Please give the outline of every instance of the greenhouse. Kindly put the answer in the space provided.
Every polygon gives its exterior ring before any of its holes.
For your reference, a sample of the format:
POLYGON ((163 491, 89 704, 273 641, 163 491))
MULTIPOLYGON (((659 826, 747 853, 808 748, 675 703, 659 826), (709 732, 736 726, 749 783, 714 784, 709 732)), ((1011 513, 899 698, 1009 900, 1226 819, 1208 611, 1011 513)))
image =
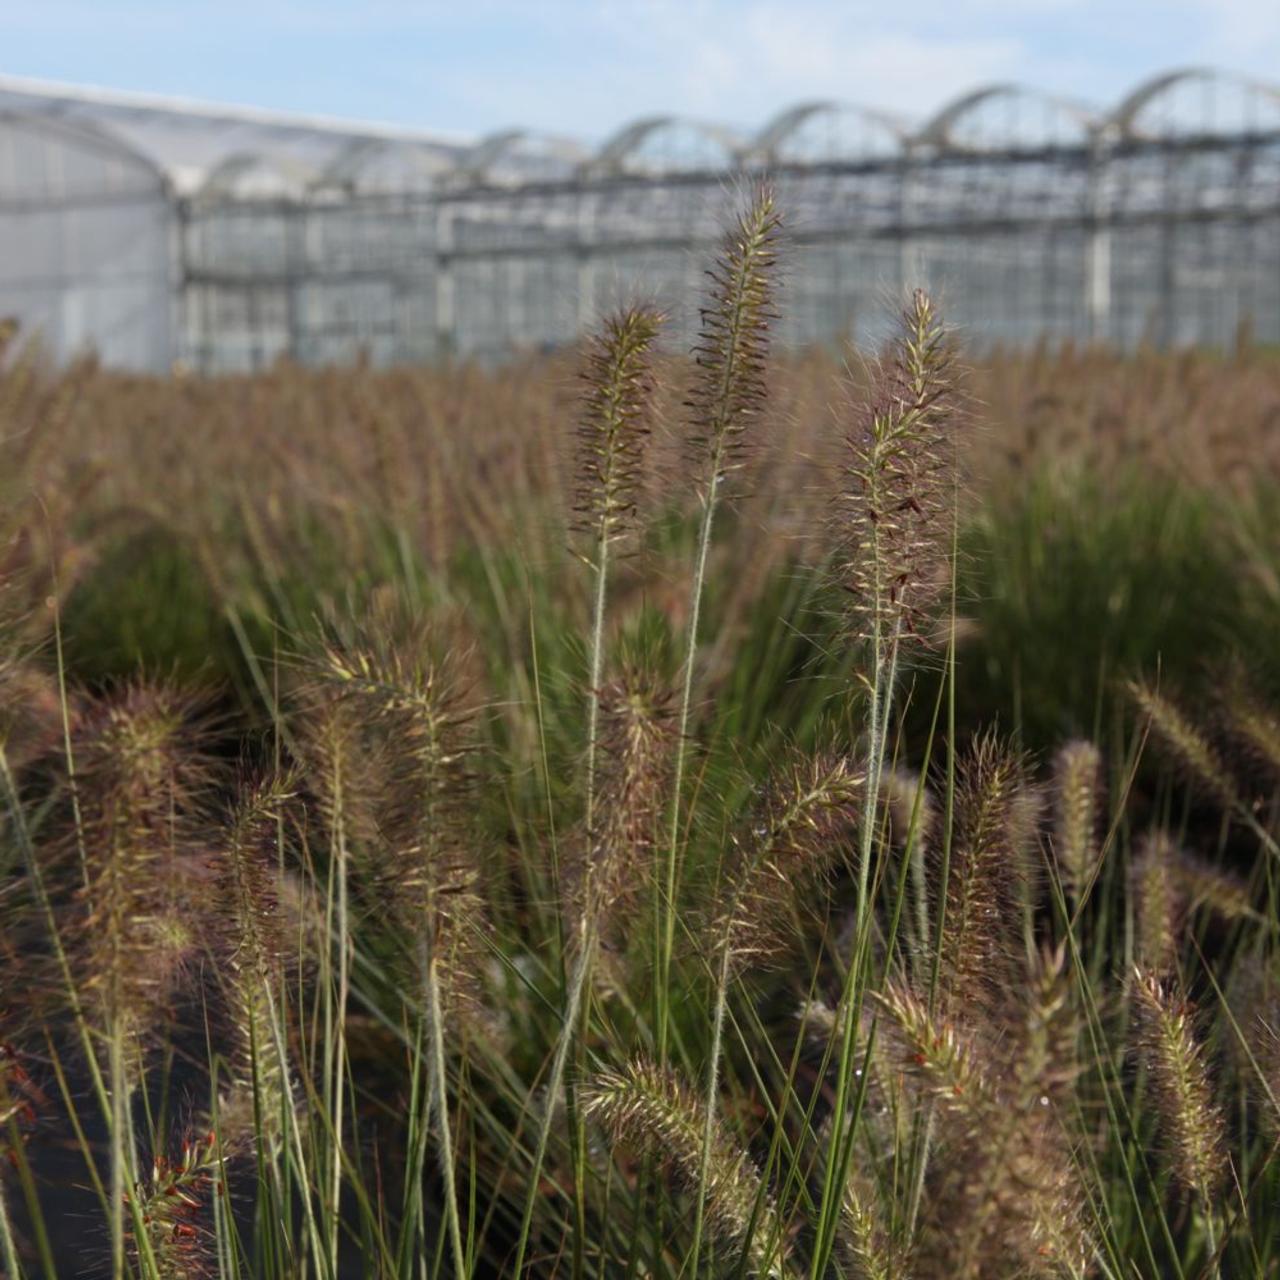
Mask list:
POLYGON ((978 344, 1099 341, 1125 346, 1280 342, 1280 88, 1205 69, 1185 69, 1150 79, 1109 108, 1093 108, 1012 84, 981 87, 919 122, 840 101, 798 104, 751 133, 670 116, 636 121, 598 147, 517 129, 476 141, 413 131, 0 78, 0 317, 14 317, 61 359, 92 349, 109 365, 137 369, 250 370, 286 356, 307 363, 501 357, 564 345, 613 302, 638 294, 671 308, 678 337, 696 321, 686 305, 736 189, 766 175, 776 184, 788 222, 783 339, 789 344, 878 341, 890 298, 918 283, 940 292, 952 319, 978 344))

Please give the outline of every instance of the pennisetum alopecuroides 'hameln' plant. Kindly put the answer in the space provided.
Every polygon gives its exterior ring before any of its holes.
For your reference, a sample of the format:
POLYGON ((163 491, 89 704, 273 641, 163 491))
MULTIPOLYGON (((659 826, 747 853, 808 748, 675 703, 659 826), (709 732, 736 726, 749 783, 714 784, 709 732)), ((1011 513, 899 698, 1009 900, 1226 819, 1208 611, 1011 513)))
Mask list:
MULTIPOLYGON (((847 389, 845 410, 851 423, 844 440, 845 461, 832 517, 833 577, 846 599, 845 634, 848 641, 865 646, 866 668, 858 677, 865 696, 865 798, 858 851, 855 947, 841 999, 842 1024, 833 1149, 843 1155, 826 1166, 820 1212, 824 1226, 810 1275, 816 1280, 834 1247, 839 1191, 847 1176, 853 1135, 843 1130, 872 920, 871 873, 886 743, 902 643, 927 638, 932 611, 945 591, 954 538, 958 405, 952 344, 931 297, 915 289, 900 318, 897 334, 887 354, 872 366, 870 396, 862 401, 847 389)), ((911 840, 918 857, 921 842, 911 840)))
POLYGON ((436 1134, 438 1163, 445 1190, 445 1215, 453 1266, 459 1275, 466 1274, 465 1248, 458 1206, 448 1093, 447 1020, 460 1027, 476 1020, 480 1005, 477 977, 484 952, 485 913, 478 889, 478 843, 471 825, 470 720, 451 670, 433 655, 434 638, 418 628, 404 641, 379 633, 328 648, 319 668, 326 687, 357 708, 364 726, 380 745, 382 791, 373 842, 376 872, 388 910, 407 944, 411 1023, 427 1050, 425 1115, 414 1100, 415 1121, 406 1194, 400 1266, 406 1268, 421 1215, 422 1172, 430 1131, 436 1134))
POLYGON ((771 188, 760 188, 724 238, 718 260, 708 273, 712 285, 702 311, 701 332, 695 349, 696 373, 687 408, 693 433, 693 459, 701 488, 701 515, 692 583, 672 785, 670 825, 662 876, 655 881, 655 971, 657 1056, 660 1064, 666 1061, 669 1019, 668 992, 679 876, 682 800, 700 618, 715 516, 730 472, 740 463, 750 427, 768 398, 766 374, 781 218, 771 188))
MULTIPOLYGON (((575 893, 570 895, 567 944, 572 958, 565 976, 563 1015, 547 1080, 546 1105, 540 1118, 514 1264, 515 1274, 521 1274, 548 1141, 590 978, 605 908, 622 893, 619 874, 632 837, 644 839, 628 811, 632 803, 644 809, 660 768, 653 747, 662 740, 660 696, 650 700, 638 677, 606 690, 603 685, 608 573, 615 546, 633 531, 647 440, 651 430, 655 387, 651 361, 663 318, 655 309, 635 306, 606 319, 602 331, 589 339, 581 376, 583 391, 576 464, 575 530, 586 540, 585 558, 594 579, 587 699, 584 838, 587 852, 573 872, 575 893), (603 804, 598 793, 602 703, 606 704, 611 765, 603 804)), ((579 1158, 581 1141, 575 1142, 575 1158, 579 1158)))

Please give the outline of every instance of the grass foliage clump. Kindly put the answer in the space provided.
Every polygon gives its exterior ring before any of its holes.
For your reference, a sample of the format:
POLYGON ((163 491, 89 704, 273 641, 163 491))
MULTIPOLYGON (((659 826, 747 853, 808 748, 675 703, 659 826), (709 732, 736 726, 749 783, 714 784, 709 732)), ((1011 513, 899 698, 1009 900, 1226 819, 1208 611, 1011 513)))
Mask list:
POLYGON ((1233 439, 1198 429, 1230 404, 1243 433, 1267 421, 1280 387, 1264 358, 1062 352, 964 365, 932 297, 914 291, 877 360, 779 359, 770 348, 787 237, 770 191, 745 198, 710 267, 692 360, 665 351, 663 312, 632 305, 605 319, 567 369, 271 371, 249 379, 124 379, 86 362, 55 376, 28 347, 0 362, 4 595, 0 606, 0 1272, 7 1276, 202 1277, 768 1277, 786 1280, 1270 1275, 1280 1257, 1280 976, 1276 956, 1280 791, 1278 551, 1262 516, 1275 460, 1260 443, 1244 475, 1233 439))

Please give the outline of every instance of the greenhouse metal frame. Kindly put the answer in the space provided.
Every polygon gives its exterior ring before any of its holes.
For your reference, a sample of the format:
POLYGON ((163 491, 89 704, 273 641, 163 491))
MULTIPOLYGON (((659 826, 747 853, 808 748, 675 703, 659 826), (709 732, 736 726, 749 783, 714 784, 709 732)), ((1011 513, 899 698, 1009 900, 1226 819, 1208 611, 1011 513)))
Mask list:
POLYGON ((565 345, 609 306, 639 294, 670 310, 674 339, 686 342, 696 321, 697 285, 733 202, 762 177, 774 182, 788 223, 779 336, 788 344, 878 342, 901 290, 920 284, 941 292, 950 317, 975 344, 1098 341, 1122 346, 1280 342, 1280 87, 1201 68, 1153 77, 1105 112, 1014 85, 992 85, 962 96, 920 125, 846 103, 812 102, 786 110, 753 135, 672 116, 639 120, 598 148, 515 129, 475 143, 412 131, 0 79, 0 316, 13 315, 60 359, 92 347, 107 364, 141 370, 252 371, 285 356, 307 363, 492 359, 565 345))

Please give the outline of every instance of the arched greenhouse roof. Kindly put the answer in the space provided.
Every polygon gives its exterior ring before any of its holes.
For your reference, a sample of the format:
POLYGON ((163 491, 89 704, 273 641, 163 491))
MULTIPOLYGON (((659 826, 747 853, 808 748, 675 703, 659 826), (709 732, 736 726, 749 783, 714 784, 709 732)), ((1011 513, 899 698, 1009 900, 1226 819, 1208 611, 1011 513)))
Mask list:
POLYGON ((765 164, 796 164, 870 160, 902 154, 911 131, 904 121, 885 113, 856 104, 823 100, 798 104, 779 113, 761 129, 753 141, 752 150, 765 164))
POLYGON ((220 162, 208 173, 198 194, 202 197, 234 197, 240 199, 278 199, 301 198, 316 182, 319 175, 312 166, 291 156, 268 153, 243 152, 228 157, 220 162))
POLYGON ((920 129, 914 140, 918 144, 941 151, 972 153, 1035 150, 1088 144, 1099 122, 1099 115, 1073 101, 1014 83, 986 85, 959 97, 941 109, 920 129))
POLYGON ((183 196, 201 191, 220 167, 250 155, 265 169, 274 166, 281 171, 321 174, 356 141, 406 141, 431 149, 452 165, 466 153, 467 144, 443 135, 388 126, 359 124, 332 119, 200 103, 166 97, 85 88, 14 77, 0 77, 0 112, 57 119, 92 129, 104 138, 110 138, 163 173, 173 190, 183 196))
POLYGON ((1280 131, 1280 85, 1201 67, 1188 67, 1152 77, 1127 94, 1107 121, 1120 136, 1131 139, 1163 139, 1280 131))
POLYGON ((358 138, 349 142, 318 177, 314 185, 322 189, 345 189, 360 193, 381 192, 427 191, 435 189, 457 172, 457 158, 415 141, 383 138, 358 138))
POLYGON ((592 168, 605 175, 618 174, 645 176, 734 169, 744 141, 726 127, 673 115, 659 115, 641 119, 623 127, 601 146, 592 163, 592 168))
POLYGON ((1185 68, 1151 78, 1133 89, 1108 113, 1018 84, 988 84, 956 98, 918 127, 868 106, 826 99, 797 104, 779 113, 754 133, 670 114, 648 116, 624 126, 595 150, 574 140, 516 127, 475 141, 428 131, 0 77, 0 113, 11 150, 38 135, 74 148, 87 157, 76 180, 93 183, 96 163, 107 194, 125 171, 144 184, 154 180, 177 196, 298 199, 310 193, 426 193, 442 190, 560 185, 617 178, 657 179, 783 166, 873 164, 915 153, 972 156, 1026 153, 1090 146, 1280 132, 1280 86, 1204 68, 1185 68))
POLYGON ((82 195, 100 198, 113 195, 162 194, 167 176, 147 157, 92 122, 19 112, 0 102, 0 173, 5 174, 4 195, 21 200, 73 200, 82 195), (52 167, 44 161, 50 146, 77 154, 77 164, 52 167))
POLYGON ((528 182, 556 182, 571 179, 590 154, 574 140, 524 129, 509 129, 489 135, 468 151, 458 164, 461 175, 484 185, 513 186, 528 182))

